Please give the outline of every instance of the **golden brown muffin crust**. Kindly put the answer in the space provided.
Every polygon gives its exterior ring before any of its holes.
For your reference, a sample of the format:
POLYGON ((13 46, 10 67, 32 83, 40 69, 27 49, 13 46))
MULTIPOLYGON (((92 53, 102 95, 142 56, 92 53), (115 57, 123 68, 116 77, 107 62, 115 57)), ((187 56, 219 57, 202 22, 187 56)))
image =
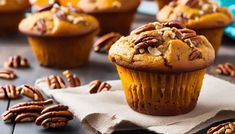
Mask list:
POLYGON ((0 12, 10 12, 19 11, 26 10, 28 8, 30 4, 29 4, 28 0, 0 0, 0 12))
POLYGON ((178 22, 160 23, 156 22, 147 24, 135 30, 127 37, 123 37, 116 42, 111 48, 109 52, 109 59, 113 62, 119 65, 124 66, 131 69, 143 71, 169 72, 184 72, 193 71, 205 68, 212 64, 215 57, 215 53, 213 48, 206 38, 200 35, 196 35, 196 32, 192 30, 186 28, 178 22))
POLYGON ((105 12, 126 12, 132 10, 136 10, 140 3, 140 0, 79 0, 77 5, 84 11, 87 13, 105 12))
POLYGON ((93 17, 89 15, 75 12, 72 11, 68 8, 61 6, 55 5, 52 9, 48 11, 44 11, 35 13, 21 21, 19 25, 19 30, 23 33, 30 35, 39 36, 44 36, 55 37, 64 36, 62 37, 69 36, 67 37, 81 35, 89 33, 95 31, 99 29, 99 24, 97 20, 93 17))
POLYGON ((157 14, 157 18, 160 22, 164 22, 174 20, 178 20, 184 22, 187 27, 194 29, 215 28, 219 27, 223 27, 233 22, 233 17, 232 15, 227 8, 223 7, 219 7, 219 5, 214 2, 210 0, 179 0, 178 2, 174 1, 170 3, 166 6, 157 14))

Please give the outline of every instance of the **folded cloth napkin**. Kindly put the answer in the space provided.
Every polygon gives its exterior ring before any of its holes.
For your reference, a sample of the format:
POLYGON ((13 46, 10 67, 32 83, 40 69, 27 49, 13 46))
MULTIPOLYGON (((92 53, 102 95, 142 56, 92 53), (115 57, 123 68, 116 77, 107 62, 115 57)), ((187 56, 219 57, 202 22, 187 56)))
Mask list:
POLYGON ((102 133, 111 133, 117 130, 129 130, 138 128, 142 128, 150 130, 158 133, 175 134, 192 133, 192 131, 198 131, 202 123, 206 122, 220 112, 224 110, 228 110, 235 111, 234 94, 235 96, 235 86, 232 84, 223 80, 207 75, 206 75, 200 96, 196 107, 194 110, 187 114, 175 116, 153 116, 141 114, 134 111, 127 105, 124 94, 122 90, 121 82, 120 80, 114 81, 108 81, 112 86, 111 91, 103 92, 96 94, 89 94, 88 85, 83 86, 74 88, 69 88, 61 90, 51 90, 48 86, 47 79, 43 78, 36 81, 35 86, 41 90, 47 95, 52 97, 60 103, 67 105, 71 108, 70 109, 81 122, 88 124, 91 128, 96 130, 102 133))
MULTIPOLYGON (((218 4, 219 2, 219 5, 226 7, 230 10, 234 17, 235 19, 235 0, 215 0, 218 4)), ((225 28, 225 34, 230 37, 234 39, 235 39, 235 21, 234 23, 230 25, 225 28)))

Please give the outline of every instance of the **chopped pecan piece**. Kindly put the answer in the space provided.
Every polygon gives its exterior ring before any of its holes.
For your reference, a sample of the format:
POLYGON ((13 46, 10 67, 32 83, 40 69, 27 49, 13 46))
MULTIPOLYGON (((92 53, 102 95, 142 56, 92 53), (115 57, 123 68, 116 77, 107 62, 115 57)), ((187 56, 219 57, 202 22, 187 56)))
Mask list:
POLYGON ((148 31, 155 30, 156 28, 154 24, 148 23, 150 24, 146 24, 134 30, 132 33, 136 34, 140 34, 140 33, 148 31))
POLYGON ((230 76, 235 76, 235 68, 233 64, 229 63, 224 63, 226 64, 219 64, 217 67, 216 72, 219 74, 230 76))
POLYGON ((200 58, 202 55, 200 51, 198 49, 194 48, 189 56, 189 59, 190 61, 200 58))
POLYGON ((17 56, 9 57, 8 61, 5 62, 5 66, 8 67, 14 68, 25 67, 23 68, 29 67, 29 64, 27 59, 20 56, 21 55, 15 55, 17 56))
POLYGON ((16 89, 16 86, 12 85, 7 85, 3 87, 0 87, 0 99, 16 99, 20 97, 20 91, 16 89))
POLYGON ((11 121, 16 122, 29 122, 33 121, 39 116, 41 112, 44 108, 43 104, 47 104, 51 101, 44 101, 42 102, 28 102, 17 104, 9 108, 9 110, 8 110, 2 114, 2 120, 5 122, 11 121))
POLYGON ((50 75, 47 79, 48 80, 48 84, 51 89, 60 89, 65 88, 65 83, 63 79, 59 76, 54 75, 50 75))
POLYGON ((119 33, 112 32, 107 34, 106 34, 101 37, 95 42, 94 47, 94 51, 96 52, 100 52, 98 53, 105 51, 107 54, 109 50, 114 43, 121 38, 122 35, 119 33))
POLYGON ((40 116, 36 119, 35 123, 38 125, 40 125, 45 128, 57 128, 65 126, 68 124, 68 121, 73 119, 73 114, 69 111, 67 106, 61 105, 54 105, 56 106, 51 106, 46 108, 42 111, 40 116))
POLYGON ((0 78, 4 79, 8 79, 11 80, 16 78, 17 77, 14 71, 10 70, 6 70, 4 71, 0 71, 0 78))
POLYGON ((90 94, 93 94, 105 91, 109 91, 110 90, 112 86, 108 83, 106 82, 102 82, 98 80, 95 80, 89 83, 89 90, 90 94))
POLYGON ((217 126, 210 128, 207 132, 207 134, 234 134, 235 132, 235 122, 225 122, 227 123, 223 123, 217 126))
POLYGON ((80 79, 75 75, 77 74, 73 74, 71 71, 67 70, 63 72, 63 74, 66 78, 69 83, 70 87, 74 87, 81 86, 81 84, 80 79))
POLYGON ((45 19, 40 19, 36 22, 35 26, 37 31, 38 31, 42 34, 45 34, 47 32, 47 28, 46 21, 45 19))
POLYGON ((17 86, 17 90, 21 91, 21 94, 35 101, 43 101, 44 99, 44 98, 40 91, 37 89, 31 86, 27 85, 22 85, 18 87, 17 86))

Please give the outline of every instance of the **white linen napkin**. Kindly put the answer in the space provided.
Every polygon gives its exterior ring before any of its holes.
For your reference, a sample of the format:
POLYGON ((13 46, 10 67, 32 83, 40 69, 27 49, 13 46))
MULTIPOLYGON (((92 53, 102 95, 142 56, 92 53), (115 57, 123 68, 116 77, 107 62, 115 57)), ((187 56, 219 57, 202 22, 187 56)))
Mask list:
POLYGON ((35 86, 44 92, 47 96, 51 96, 57 101, 62 104, 68 105, 70 109, 80 121, 87 124, 92 128, 100 132, 109 134, 116 130, 121 130, 141 128, 147 129, 159 133, 175 134, 190 133, 199 129, 200 129, 200 125, 208 121, 218 113, 222 111, 230 110, 235 112, 235 86, 230 83, 212 76, 206 75, 204 81, 200 96, 197 105, 194 110, 186 114, 175 116, 153 116, 141 114, 134 111, 129 107, 126 101, 122 88, 120 80, 112 81, 108 81, 112 86, 111 91, 98 93, 99 94, 89 94, 88 85, 83 86, 74 88, 68 88, 61 90, 53 90, 49 89, 47 81, 45 78, 40 79, 36 81, 35 86))

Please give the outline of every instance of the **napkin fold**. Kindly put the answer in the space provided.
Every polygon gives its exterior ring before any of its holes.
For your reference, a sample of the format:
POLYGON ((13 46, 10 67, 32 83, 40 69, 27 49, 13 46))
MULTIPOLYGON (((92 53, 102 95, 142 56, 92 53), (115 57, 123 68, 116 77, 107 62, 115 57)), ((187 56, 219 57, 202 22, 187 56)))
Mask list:
POLYGON ((61 90, 50 90, 48 86, 47 80, 43 78, 36 81, 35 86, 44 92, 47 96, 51 96, 57 101, 62 104, 68 105, 70 109, 81 122, 85 123, 91 127, 91 128, 100 132, 109 134, 117 130, 131 130, 139 128, 147 129, 158 133, 175 134, 190 133, 193 131, 201 130, 200 125, 208 121, 222 111, 235 111, 234 94, 235 96, 235 86, 230 83, 212 76, 206 75, 204 81, 201 93, 199 98, 198 103, 194 110, 187 114, 180 115, 176 116, 153 116, 141 114, 134 111, 129 107, 126 101, 122 88, 120 80, 112 81, 108 81, 112 86, 111 91, 98 93, 99 94, 89 94, 88 85, 83 86, 74 88, 68 88, 61 90))

